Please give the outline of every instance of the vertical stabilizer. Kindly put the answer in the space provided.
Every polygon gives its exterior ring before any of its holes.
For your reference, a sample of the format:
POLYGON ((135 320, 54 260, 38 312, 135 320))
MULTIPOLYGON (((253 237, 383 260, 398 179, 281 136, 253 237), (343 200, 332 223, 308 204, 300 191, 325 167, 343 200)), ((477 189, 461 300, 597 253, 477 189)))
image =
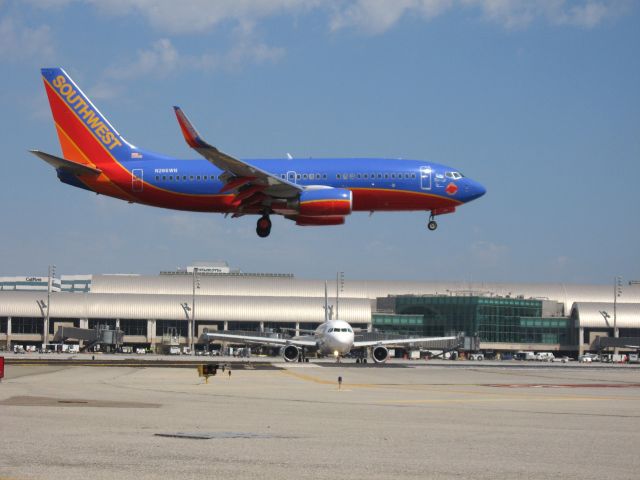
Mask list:
POLYGON ((92 103, 62 68, 43 68, 41 72, 64 158, 93 167, 104 169, 131 158, 133 148, 116 130, 92 103))

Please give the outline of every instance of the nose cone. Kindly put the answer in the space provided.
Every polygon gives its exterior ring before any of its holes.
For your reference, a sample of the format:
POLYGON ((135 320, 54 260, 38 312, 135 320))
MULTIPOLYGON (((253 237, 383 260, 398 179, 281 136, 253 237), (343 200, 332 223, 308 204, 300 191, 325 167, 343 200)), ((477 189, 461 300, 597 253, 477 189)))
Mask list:
POLYGON ((480 183, 470 179, 466 179, 468 180, 468 184, 465 189, 465 201, 471 201, 476 199, 482 196, 486 193, 486 188, 480 184, 480 183))
POLYGON ((332 351, 338 351, 340 354, 347 353, 350 349, 353 343, 353 333, 341 332, 337 333, 333 333, 329 338, 327 343, 331 350, 332 351))

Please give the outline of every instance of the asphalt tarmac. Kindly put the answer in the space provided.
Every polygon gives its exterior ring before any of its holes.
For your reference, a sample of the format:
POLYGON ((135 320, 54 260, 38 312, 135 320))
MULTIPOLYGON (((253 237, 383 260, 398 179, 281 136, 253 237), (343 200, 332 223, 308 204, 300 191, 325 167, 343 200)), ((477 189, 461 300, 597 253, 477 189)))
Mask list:
POLYGON ((362 478, 367 479, 412 478, 625 479, 638 479, 640 460, 637 451, 640 440, 640 368, 517 368, 456 362, 456 369, 443 364, 404 364, 404 368, 356 368, 352 365, 277 364, 275 369, 233 369, 210 378, 207 385, 194 368, 164 368, 45 365, 7 365, 6 377, 0 384, 0 479, 37 479, 278 478, 362 478))

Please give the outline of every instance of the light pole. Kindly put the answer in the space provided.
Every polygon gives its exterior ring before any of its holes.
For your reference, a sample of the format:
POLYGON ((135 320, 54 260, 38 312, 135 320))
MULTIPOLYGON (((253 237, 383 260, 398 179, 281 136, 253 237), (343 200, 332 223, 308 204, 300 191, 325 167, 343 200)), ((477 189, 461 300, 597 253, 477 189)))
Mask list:
MULTIPOLYGON (((622 292, 622 277, 617 275, 614 279, 614 316, 613 314, 614 322, 614 338, 619 338, 619 332, 617 326, 617 298, 621 296, 622 292)), ((614 347, 614 355, 618 355, 618 347, 616 344, 614 347)))
POLYGON ((607 327, 609 327, 609 323, 610 315, 607 311, 601 310, 603 311, 599 311, 603 318, 607 327))
POLYGON ((190 334, 191 340, 190 344, 191 354, 195 356, 195 309, 196 288, 200 289, 199 278, 197 274, 198 268, 194 266, 192 277, 192 298, 191 319, 190 334))
POLYGON ((52 277, 56 277, 55 276, 56 265, 49 265, 48 270, 48 285, 47 292, 46 315, 44 324, 43 337, 43 342, 42 349, 45 350, 48 342, 50 315, 51 292, 52 286, 52 277))

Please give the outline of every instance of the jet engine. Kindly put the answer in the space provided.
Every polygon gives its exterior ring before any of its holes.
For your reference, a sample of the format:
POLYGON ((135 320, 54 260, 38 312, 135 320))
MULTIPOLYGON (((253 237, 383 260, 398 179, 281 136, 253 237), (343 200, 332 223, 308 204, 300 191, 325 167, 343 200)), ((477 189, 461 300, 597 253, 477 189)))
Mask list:
POLYGON ((372 349, 372 358, 375 363, 381 363, 385 362, 388 358, 389 356, 389 352, 387 348, 383 346, 377 346, 372 349))
POLYGON ((349 215, 352 211, 352 193, 350 190, 337 188, 323 188, 319 189, 304 190, 300 195, 298 199, 293 201, 292 207, 298 210, 299 215, 303 217, 309 217, 340 216, 349 215))
POLYGON ((293 362, 297 361, 300 355, 300 351, 299 348, 293 345, 289 345, 282 348, 281 353, 283 357, 286 362, 293 362))

